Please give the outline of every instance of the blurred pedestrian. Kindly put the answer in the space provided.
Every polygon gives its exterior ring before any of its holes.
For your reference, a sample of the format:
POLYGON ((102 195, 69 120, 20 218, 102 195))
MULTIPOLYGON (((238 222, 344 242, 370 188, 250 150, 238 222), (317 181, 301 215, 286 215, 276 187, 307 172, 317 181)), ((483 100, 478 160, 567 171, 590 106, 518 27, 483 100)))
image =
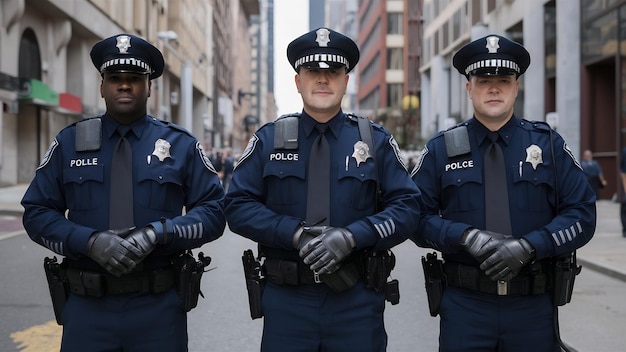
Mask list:
POLYGON ((599 190, 607 185, 607 181, 604 177, 603 172, 601 167, 597 161, 593 159, 593 155, 591 150, 588 149, 583 152, 583 155, 581 165, 589 183, 594 191, 596 195, 596 199, 600 198, 599 190))

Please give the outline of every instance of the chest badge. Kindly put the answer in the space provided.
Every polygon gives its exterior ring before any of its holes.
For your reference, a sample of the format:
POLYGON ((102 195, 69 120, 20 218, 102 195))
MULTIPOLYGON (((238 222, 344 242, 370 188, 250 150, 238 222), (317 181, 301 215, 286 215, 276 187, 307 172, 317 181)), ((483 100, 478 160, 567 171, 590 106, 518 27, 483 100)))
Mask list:
POLYGON ((354 144, 354 150, 352 156, 356 160, 357 164, 357 167, 359 167, 360 163, 364 163, 369 158, 371 158, 371 155, 369 153, 369 149, 368 145, 364 142, 363 141, 359 141, 354 144))
POLYGON ((527 153, 525 161, 530 163, 532 166, 534 170, 536 170, 538 165, 543 163, 542 156, 542 151, 540 147, 534 144, 526 148, 526 153, 527 153))
MULTIPOLYGON (((152 155, 156 156, 162 163, 166 158, 170 157, 171 159, 170 150, 171 144, 165 140, 163 139, 159 139, 155 142, 155 146, 154 150, 151 155, 152 155)), ((150 163, 150 157, 149 155, 148 163, 150 163)))

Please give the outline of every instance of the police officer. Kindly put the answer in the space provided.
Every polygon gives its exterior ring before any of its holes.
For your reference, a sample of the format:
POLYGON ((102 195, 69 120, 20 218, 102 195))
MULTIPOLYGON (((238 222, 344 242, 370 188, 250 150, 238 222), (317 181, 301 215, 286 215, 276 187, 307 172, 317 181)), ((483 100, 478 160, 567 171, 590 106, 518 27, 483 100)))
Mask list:
POLYGON ((411 176, 422 192, 423 214, 419 229, 412 239, 420 246, 433 248, 442 252, 447 283, 440 306, 440 351, 560 351, 554 319, 555 307, 549 291, 553 283, 549 283, 553 257, 574 251, 588 242, 594 234, 596 221, 595 194, 586 181, 584 172, 561 136, 543 123, 527 121, 514 115, 513 106, 518 93, 519 78, 530 64, 530 56, 524 47, 500 35, 492 34, 465 45, 453 57, 453 66, 467 78, 466 91, 473 104, 474 116, 461 124, 435 136, 427 143, 411 176), (502 150, 503 162, 491 164, 498 151, 502 150), (494 190, 501 181, 501 188, 494 190))
MULTIPOLYGON (((382 127, 364 120, 373 138, 374 149, 369 149, 359 132, 358 117, 342 112, 341 103, 349 78, 348 74, 359 61, 359 47, 349 38, 328 28, 319 28, 295 39, 287 47, 287 57, 296 72, 295 83, 304 105, 301 113, 282 117, 261 127, 253 136, 235 168, 225 202, 225 212, 232 231, 259 243, 259 249, 265 260, 263 269, 267 279, 262 298, 264 324, 261 351, 385 351, 387 340, 383 318, 385 303, 384 291, 389 270, 380 275, 384 281, 382 286, 366 280, 367 271, 364 266, 372 252, 389 254, 386 250, 404 241, 419 221, 419 191, 410 178, 393 137, 382 127), (327 142, 330 156, 326 166, 312 167, 311 149, 323 135, 327 142), (330 184, 326 190, 309 191, 308 187, 320 180, 330 184), (316 217, 306 215, 314 209, 326 214, 316 217), (377 210, 377 184, 382 192, 377 210), (318 176, 310 176, 316 171, 322 171, 318 176), (317 196, 328 199, 317 202, 317 196)), ((389 259, 383 265, 393 266, 389 259)))
POLYGON ((25 209, 23 220, 24 226, 32 240, 64 257, 69 295, 62 313, 63 334, 61 351, 187 351, 187 329, 186 314, 175 286, 177 280, 172 263, 184 251, 198 247, 221 236, 226 225, 222 209, 224 193, 217 175, 200 143, 186 130, 146 114, 146 104, 151 92, 151 80, 163 74, 164 60, 160 50, 141 38, 130 34, 119 34, 96 43, 91 50, 91 60, 102 77, 100 92, 106 103, 106 114, 81 121, 63 129, 52 142, 22 200, 25 209), (129 152, 128 174, 118 177, 123 170, 111 173, 118 144, 124 144, 129 152), (130 189, 114 199, 111 195, 123 187, 129 180, 130 189), (126 127, 127 133, 119 132, 126 127))

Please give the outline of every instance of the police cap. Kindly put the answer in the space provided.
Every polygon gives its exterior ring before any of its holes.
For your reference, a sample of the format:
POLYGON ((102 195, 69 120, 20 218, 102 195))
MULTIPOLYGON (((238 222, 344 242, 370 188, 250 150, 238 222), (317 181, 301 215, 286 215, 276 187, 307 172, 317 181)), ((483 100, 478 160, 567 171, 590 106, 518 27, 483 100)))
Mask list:
POLYGON ((530 56, 527 50, 521 45, 502 36, 494 34, 491 34, 471 42, 462 47, 453 57, 453 65, 461 74, 466 76, 468 79, 472 76, 499 75, 508 75, 515 74, 517 78, 524 73, 530 64, 530 56))
POLYGON ((162 75, 164 67, 164 59, 162 53, 154 46, 142 38, 129 34, 120 34, 102 40, 94 45, 90 53, 91 59, 94 65, 100 73, 111 72, 130 72, 144 74, 148 74, 150 79, 154 79, 162 75))
POLYGON ((319 68, 332 68, 345 67, 347 72, 350 72, 355 66, 359 60, 360 53, 356 43, 348 37, 331 29, 325 28, 319 28, 297 38, 290 43, 287 48, 287 57, 293 68, 298 72, 301 66, 319 68))

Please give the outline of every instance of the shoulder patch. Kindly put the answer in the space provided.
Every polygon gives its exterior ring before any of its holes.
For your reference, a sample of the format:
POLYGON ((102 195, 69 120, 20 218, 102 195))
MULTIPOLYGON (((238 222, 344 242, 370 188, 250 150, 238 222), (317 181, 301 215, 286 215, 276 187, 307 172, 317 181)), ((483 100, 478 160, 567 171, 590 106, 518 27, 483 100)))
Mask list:
POLYGON ((55 138, 51 143, 48 149, 44 155, 39 165, 36 170, 38 170, 46 166, 49 161, 55 150, 59 144, 57 139, 55 138))
POLYGON ((566 143, 564 143, 563 148, 566 153, 571 157, 574 163, 579 169, 583 170, 582 166, 566 143))
POLYGON ((204 151, 202 144, 198 141, 196 143, 196 148, 203 163, 207 169, 216 174, 217 174, 217 172, 208 156, 204 151))
POLYGON ((422 151, 416 164, 411 172, 411 177, 412 177, 418 172, 422 165, 423 161, 425 157, 429 152, 427 145, 426 147, 425 145, 422 151))
POLYGON ((409 170, 404 160, 401 155, 399 146, 397 142, 393 136, 392 135, 389 139, 389 144, 390 144, 399 163, 403 166, 405 170, 409 170))
POLYGON ((255 133, 250 139, 237 164, 238 165, 240 164, 252 154, 255 149, 256 146, 259 139, 257 135, 255 133))

